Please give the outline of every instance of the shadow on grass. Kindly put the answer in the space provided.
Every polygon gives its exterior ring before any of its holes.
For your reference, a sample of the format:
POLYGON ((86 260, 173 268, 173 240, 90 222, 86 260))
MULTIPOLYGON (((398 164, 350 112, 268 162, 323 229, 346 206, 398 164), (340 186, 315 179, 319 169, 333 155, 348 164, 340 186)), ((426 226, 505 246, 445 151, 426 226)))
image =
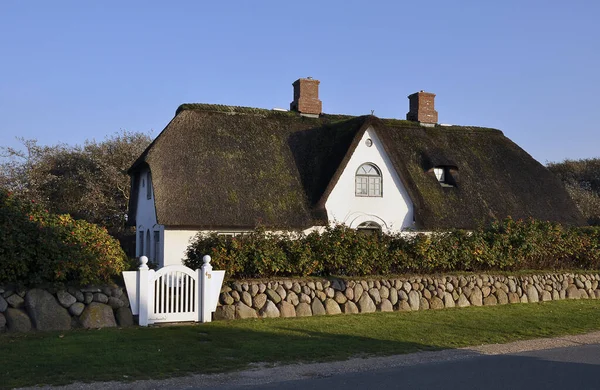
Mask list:
POLYGON ((137 379, 163 378, 194 373, 215 373, 249 368, 251 363, 260 363, 267 366, 278 363, 309 362, 340 360, 359 355, 402 353, 434 349, 430 346, 416 343, 380 340, 365 336, 354 336, 290 328, 265 330, 219 326, 192 325, 175 327, 87 330, 74 331, 61 334, 54 332, 25 335, 0 335, 0 388, 7 388, 47 384, 65 384, 77 381, 129 381, 137 379))

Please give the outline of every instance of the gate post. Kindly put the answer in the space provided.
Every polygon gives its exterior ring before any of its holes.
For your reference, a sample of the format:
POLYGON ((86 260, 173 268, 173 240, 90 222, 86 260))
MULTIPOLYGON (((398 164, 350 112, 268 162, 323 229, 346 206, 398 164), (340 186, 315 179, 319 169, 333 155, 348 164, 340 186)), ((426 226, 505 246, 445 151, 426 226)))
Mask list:
POLYGON ((139 276, 138 292, 139 306, 138 304, 139 312, 139 319, 138 321, 140 326, 148 326, 149 302, 149 268, 147 265, 148 259, 145 255, 140 257, 139 276))
POLYGON ((212 267, 210 263, 211 259, 210 255, 206 255, 202 258, 204 263, 201 268, 201 289, 200 312, 200 322, 211 322, 212 318, 212 312, 209 305, 207 303, 208 299, 208 295, 209 282, 212 277, 212 267))
POLYGON ((196 269, 196 276, 197 274, 196 281, 197 279, 196 285, 195 310, 196 317, 195 322, 201 322, 202 316, 201 310, 203 306, 202 302, 203 298, 203 291, 205 283, 203 279, 203 271, 201 266, 200 268, 196 269))

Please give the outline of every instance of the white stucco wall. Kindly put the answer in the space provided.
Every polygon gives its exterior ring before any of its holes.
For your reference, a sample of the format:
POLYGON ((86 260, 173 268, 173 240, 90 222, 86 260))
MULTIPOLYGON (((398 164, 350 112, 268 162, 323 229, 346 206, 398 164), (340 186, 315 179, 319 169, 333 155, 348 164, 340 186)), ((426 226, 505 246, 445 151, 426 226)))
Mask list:
POLYGON ((198 232, 197 230, 172 230, 167 228, 164 231, 165 242, 167 243, 166 249, 164 255, 164 266, 171 265, 181 265, 182 261, 185 257, 186 250, 191 240, 198 232))
MULTIPOLYGON (((210 234, 216 231, 202 230, 188 230, 172 229, 167 226, 164 230, 164 241, 167 245, 164 252, 164 266, 169 265, 178 265, 182 264, 182 260, 186 257, 186 251, 192 239, 199 233, 210 234)), ((245 232, 245 230, 227 229, 217 231, 221 234, 237 234, 245 232)))
POLYGON ((410 199, 381 143, 371 127, 364 134, 349 161, 345 169, 328 198, 325 204, 330 223, 343 223, 354 228, 364 222, 371 221, 380 224, 383 231, 391 233, 414 227, 413 214, 413 205, 410 199), (358 168, 365 163, 373 163, 380 169, 382 176, 382 197, 355 196, 355 175, 358 168), (372 146, 368 147, 366 143, 367 138, 372 140, 372 146))

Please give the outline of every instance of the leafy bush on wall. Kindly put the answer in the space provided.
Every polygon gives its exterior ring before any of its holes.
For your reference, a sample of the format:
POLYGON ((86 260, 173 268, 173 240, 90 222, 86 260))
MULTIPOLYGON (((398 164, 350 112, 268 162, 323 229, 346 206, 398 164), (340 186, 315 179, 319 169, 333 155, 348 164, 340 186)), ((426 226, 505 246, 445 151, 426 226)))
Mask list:
POLYGON ((567 228, 554 223, 531 220, 508 220, 494 222, 489 228, 470 232, 461 230, 408 235, 366 234, 343 225, 327 227, 321 234, 314 232, 307 235, 297 232, 278 234, 270 233, 261 228, 243 236, 229 237, 212 234, 199 234, 188 248, 185 264, 192 268, 200 268, 204 254, 211 254, 213 268, 226 270, 228 276, 235 278, 285 276, 331 275, 346 276, 358 276, 403 273, 428 273, 462 271, 577 269, 600 269, 600 228, 567 228))
POLYGON ((28 285, 37 285, 45 283, 70 283, 83 285, 91 283, 107 282, 115 275, 119 274, 124 270, 126 258, 117 240, 111 237, 105 229, 82 220, 75 220, 68 215, 57 215, 50 213, 33 202, 25 202, 15 198, 8 192, 0 190, 0 283, 28 285))

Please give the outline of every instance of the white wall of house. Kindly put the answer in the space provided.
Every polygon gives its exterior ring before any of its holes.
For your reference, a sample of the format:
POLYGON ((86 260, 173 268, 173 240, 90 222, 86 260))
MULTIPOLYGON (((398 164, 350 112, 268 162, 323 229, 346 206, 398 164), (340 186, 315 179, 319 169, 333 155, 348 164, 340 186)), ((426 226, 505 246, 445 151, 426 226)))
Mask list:
POLYGON ((199 231, 195 230, 172 230, 167 228, 165 231, 165 241, 168 245, 164 254, 164 266, 171 265, 181 265, 183 260, 186 256, 186 250, 191 241, 199 231))
POLYGON ((178 265, 182 264, 182 260, 186 257, 186 250, 193 238, 199 233, 210 234, 216 232, 220 234, 233 236, 245 232, 245 231, 237 229, 221 230, 216 231, 214 230, 189 230, 171 229, 167 227, 164 230, 164 240, 167 244, 164 255, 164 266, 171 265, 178 265))
POLYGON ((413 204, 408 194, 375 132, 370 127, 364 134, 335 186, 329 196, 325 204, 330 223, 343 223, 353 228, 357 227, 362 223, 371 221, 380 225, 383 232, 397 232, 414 227, 413 212, 413 204), (355 179, 358 168, 364 163, 370 163, 375 165, 380 169, 382 178, 382 196, 378 197, 362 196, 355 196, 355 179), (372 140, 372 146, 367 146, 367 139, 372 140))
POLYGON ((163 266, 164 239, 164 227, 157 224, 154 197, 151 180, 149 174, 149 170, 145 170, 140 173, 136 219, 136 256, 146 255, 150 261, 163 266))

